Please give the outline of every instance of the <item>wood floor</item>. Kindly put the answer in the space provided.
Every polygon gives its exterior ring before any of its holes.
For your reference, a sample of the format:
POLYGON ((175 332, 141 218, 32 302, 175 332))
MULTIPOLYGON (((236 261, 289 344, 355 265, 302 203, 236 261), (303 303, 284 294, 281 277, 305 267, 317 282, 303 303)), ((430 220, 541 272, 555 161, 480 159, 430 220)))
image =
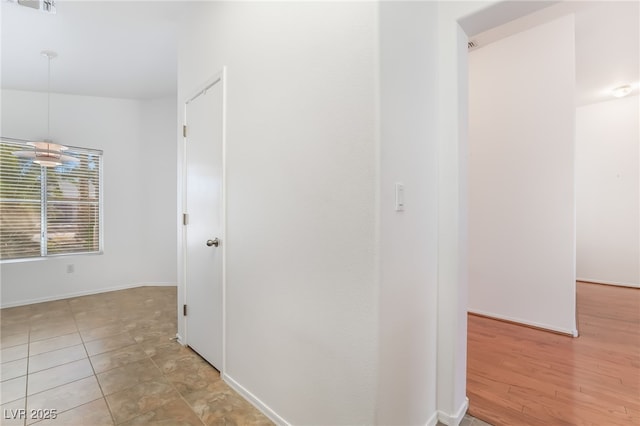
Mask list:
POLYGON ((468 355, 467 394, 470 400, 469 414, 495 425, 640 425, 640 289, 617 287, 579 282, 577 286, 578 326, 580 337, 574 338, 476 316, 469 314, 468 333, 468 355))

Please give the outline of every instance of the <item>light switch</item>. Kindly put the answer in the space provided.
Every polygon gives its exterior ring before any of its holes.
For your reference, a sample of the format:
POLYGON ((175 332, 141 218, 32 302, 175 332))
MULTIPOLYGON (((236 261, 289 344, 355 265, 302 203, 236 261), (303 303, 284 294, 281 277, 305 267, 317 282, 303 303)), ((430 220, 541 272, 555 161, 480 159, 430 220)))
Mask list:
POLYGON ((399 211, 404 211, 404 207, 405 203, 404 198, 404 184, 400 183, 396 183, 395 186, 395 210, 401 212, 399 211))

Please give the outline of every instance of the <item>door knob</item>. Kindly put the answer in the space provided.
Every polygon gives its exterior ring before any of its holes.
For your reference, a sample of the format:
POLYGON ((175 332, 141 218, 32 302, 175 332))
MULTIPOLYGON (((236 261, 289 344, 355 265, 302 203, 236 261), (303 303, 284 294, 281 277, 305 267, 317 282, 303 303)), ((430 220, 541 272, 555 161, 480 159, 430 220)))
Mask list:
POLYGON ((215 240, 208 239, 210 240, 207 240, 206 245, 210 247, 213 246, 218 247, 220 243, 219 239, 217 238, 213 239, 215 240))

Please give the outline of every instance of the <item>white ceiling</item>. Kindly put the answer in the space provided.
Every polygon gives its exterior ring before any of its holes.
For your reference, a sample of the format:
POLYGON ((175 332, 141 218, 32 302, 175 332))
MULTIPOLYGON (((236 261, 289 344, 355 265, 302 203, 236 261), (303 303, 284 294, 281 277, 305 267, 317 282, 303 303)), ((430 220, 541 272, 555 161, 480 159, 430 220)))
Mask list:
POLYGON ((477 41, 480 49, 490 43, 516 33, 552 20, 569 13, 575 13, 576 94, 576 105, 583 105, 612 99, 611 90, 625 84, 632 84, 634 94, 638 94, 640 79, 640 2, 635 1, 568 1, 553 5, 516 20, 473 36, 471 40, 477 41))
POLYGON ((633 84, 635 95, 639 91, 640 71, 640 3, 636 1, 618 2, 603 2, 593 2, 591 6, 577 12, 575 21, 576 37, 576 74, 577 104, 581 105, 611 99, 611 89, 624 84, 633 84))
POLYGON ((148 99, 176 94, 177 78, 177 55, 176 22, 185 3, 176 2, 108 1, 56 1, 57 13, 52 15, 8 1, 2 0, 1 9, 2 35, 1 68, 2 88, 26 90, 46 91, 47 73, 47 59, 39 54, 43 50, 54 50, 60 55, 51 62, 51 87, 54 92, 111 97, 148 99))
MULTIPOLYGON (((54 50, 60 55, 52 63, 52 91, 57 92, 98 96, 149 99, 176 94, 177 64, 176 22, 188 3, 181 1, 57 1, 57 14, 51 15, 18 5, 10 0, 1 0, 2 27, 1 76, 3 88, 46 91, 47 60, 40 55, 41 50, 54 50)), ((624 83, 633 83, 637 94, 640 68, 640 18, 639 1, 570 1, 552 5, 521 19, 472 37, 482 45, 568 13, 576 13, 576 101, 579 105, 610 99, 609 90, 624 83)))

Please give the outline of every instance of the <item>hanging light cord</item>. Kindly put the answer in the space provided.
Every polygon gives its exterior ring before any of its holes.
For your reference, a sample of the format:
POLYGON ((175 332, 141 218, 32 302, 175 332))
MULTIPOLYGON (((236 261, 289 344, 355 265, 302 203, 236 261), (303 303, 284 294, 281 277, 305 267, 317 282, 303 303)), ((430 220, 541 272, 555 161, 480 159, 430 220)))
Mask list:
POLYGON ((51 59, 52 59, 50 55, 47 55, 48 63, 48 69, 47 90, 47 96, 48 94, 47 101, 47 140, 51 139, 50 138, 50 108, 51 110, 50 103, 50 83, 51 77, 50 79, 51 74, 50 71, 51 59))

